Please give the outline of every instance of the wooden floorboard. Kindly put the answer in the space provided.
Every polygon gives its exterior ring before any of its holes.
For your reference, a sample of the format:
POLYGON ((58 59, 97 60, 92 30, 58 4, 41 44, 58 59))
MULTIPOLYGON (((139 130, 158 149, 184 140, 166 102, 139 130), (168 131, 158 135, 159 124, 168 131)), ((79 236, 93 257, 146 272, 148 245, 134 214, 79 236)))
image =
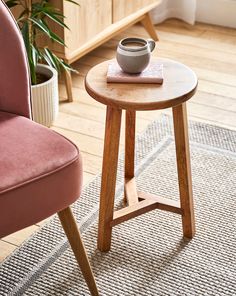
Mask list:
MULTIPOLYGON (((160 40, 155 49, 154 55, 178 60, 186 64, 195 71, 199 79, 198 91, 188 104, 188 113, 190 119, 206 122, 236 130, 236 30, 234 29, 198 23, 194 27, 176 19, 172 19, 156 26, 156 30, 159 36, 160 40)), ((64 82, 60 78, 60 113, 52 129, 68 137, 80 147, 84 162, 84 185, 91 181, 101 170, 104 132, 105 107, 89 97, 84 88, 84 78, 89 69, 96 64, 114 57, 118 41, 127 36, 136 36, 147 37, 147 33, 139 24, 119 34, 75 63, 74 66, 80 74, 73 74, 73 87, 74 103, 65 103, 66 93, 64 82)), ((44 221, 33 226, 4 238, 0 242, 0 262, 6 257, 32 233, 45 223, 44 221)), ((137 128, 140 133, 149 123, 160 116, 161 111, 152 111, 148 112, 137 112, 137 128)), ((124 144, 124 130, 122 129, 121 150, 124 144)), ((167 108, 163 113, 171 114, 167 108)))

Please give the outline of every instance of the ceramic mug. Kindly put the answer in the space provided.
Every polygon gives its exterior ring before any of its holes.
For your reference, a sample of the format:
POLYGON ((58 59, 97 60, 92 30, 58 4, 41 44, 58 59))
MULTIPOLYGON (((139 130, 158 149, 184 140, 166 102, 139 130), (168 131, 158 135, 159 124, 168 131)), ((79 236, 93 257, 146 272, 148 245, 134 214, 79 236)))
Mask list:
POLYGON ((150 61, 151 53, 154 50, 155 46, 155 41, 151 39, 135 38, 125 38, 120 41, 117 48, 117 53, 116 57, 117 61, 121 68, 124 72, 133 74, 142 72, 148 65, 150 61))

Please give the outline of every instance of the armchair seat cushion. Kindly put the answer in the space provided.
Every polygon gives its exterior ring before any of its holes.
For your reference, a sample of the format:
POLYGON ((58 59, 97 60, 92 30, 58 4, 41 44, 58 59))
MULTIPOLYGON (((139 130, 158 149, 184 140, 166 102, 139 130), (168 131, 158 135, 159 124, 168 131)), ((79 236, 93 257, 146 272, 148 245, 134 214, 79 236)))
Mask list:
POLYGON ((77 147, 68 140, 55 132, 36 123, 24 117, 5 112, 0 112, 0 175, 0 206, 1 210, 0 223, 0 237, 36 223, 65 208, 72 203, 79 197, 82 186, 82 161, 77 147))

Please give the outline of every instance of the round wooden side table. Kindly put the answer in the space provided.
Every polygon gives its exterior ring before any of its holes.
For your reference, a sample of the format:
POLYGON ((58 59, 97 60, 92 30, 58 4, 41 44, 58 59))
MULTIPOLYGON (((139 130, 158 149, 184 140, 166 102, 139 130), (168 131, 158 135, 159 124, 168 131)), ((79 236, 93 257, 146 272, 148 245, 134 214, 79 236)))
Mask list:
POLYGON ((90 96, 107 106, 105 135, 100 202, 98 238, 98 249, 101 251, 109 251, 111 244, 112 227, 127 220, 135 217, 153 209, 159 209, 173 212, 182 215, 183 236, 191 239, 195 233, 195 226, 193 204, 190 161, 186 106, 186 101, 190 99, 195 93, 197 86, 197 78, 195 74, 191 69, 184 65, 175 61, 167 59, 157 59, 158 62, 163 63, 164 67, 164 81, 162 85, 154 84, 138 84, 106 83, 106 77, 109 60, 95 66, 88 72, 85 82, 86 89, 90 96), (136 188, 134 172, 135 132, 135 125, 136 111, 141 110, 154 110, 168 108, 171 107, 173 111, 174 131, 175 137, 180 203, 146 193, 138 192, 136 188), (127 203, 126 207, 114 212, 114 200, 118 158, 121 118, 123 108, 126 112, 125 162, 125 186, 124 190, 127 203))

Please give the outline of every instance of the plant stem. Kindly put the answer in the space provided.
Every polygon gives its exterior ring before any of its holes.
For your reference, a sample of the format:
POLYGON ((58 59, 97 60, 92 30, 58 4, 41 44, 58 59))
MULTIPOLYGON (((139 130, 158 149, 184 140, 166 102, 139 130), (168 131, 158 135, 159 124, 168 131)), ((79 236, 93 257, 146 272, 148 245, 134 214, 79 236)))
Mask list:
POLYGON ((26 3, 25 1, 21 0, 19 0, 21 6, 25 9, 27 8, 26 3))
MULTIPOLYGON (((32 13, 32 0, 28 0, 28 14, 29 18, 31 17, 32 13)), ((33 36, 32 32, 33 34, 32 29, 32 23, 30 20, 29 25, 29 33, 31 42, 33 43, 33 36)))

